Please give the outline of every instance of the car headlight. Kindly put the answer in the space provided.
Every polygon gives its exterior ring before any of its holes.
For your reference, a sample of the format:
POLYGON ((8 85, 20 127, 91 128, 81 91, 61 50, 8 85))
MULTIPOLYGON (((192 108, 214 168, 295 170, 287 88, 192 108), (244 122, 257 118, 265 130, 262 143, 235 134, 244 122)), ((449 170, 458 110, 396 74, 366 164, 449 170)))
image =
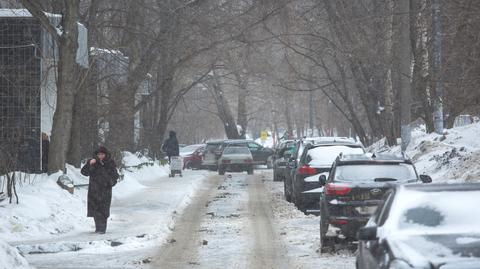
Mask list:
POLYGON ((398 260, 393 260, 390 264, 388 268, 391 269, 411 269, 414 268, 409 265, 409 264, 402 260, 400 260, 396 259, 398 260))

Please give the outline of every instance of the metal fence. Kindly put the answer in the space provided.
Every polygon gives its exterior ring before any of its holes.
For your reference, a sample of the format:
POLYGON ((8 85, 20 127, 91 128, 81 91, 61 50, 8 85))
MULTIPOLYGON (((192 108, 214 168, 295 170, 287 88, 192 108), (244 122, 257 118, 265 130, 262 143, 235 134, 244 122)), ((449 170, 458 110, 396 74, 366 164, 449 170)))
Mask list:
POLYGON ((3 158, 12 158, 15 167, 9 168, 29 172, 38 172, 41 165, 40 124, 41 102, 40 104, 41 62, 39 55, 41 46, 41 30, 37 21, 32 18, 22 17, 0 17, 0 148, 3 158))

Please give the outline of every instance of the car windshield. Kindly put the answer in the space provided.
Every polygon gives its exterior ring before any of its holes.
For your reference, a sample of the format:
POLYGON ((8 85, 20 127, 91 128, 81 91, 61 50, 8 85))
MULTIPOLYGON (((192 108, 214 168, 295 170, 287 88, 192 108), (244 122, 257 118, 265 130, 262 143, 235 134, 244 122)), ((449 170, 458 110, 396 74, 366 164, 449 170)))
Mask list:
POLYGON ((413 180, 417 178, 413 165, 409 164, 399 163, 401 164, 369 164, 347 165, 337 166, 335 170, 335 175, 334 180, 337 181, 373 181, 377 180, 388 179, 392 181, 402 181, 413 180))
POLYGON ((223 153, 225 155, 232 155, 236 154, 241 155, 249 155, 250 153, 249 149, 245 147, 226 147, 223 153))
POLYGON ((480 191, 443 191, 431 192, 415 191, 402 189, 396 196, 388 219, 385 226, 393 228, 394 230, 409 233, 421 234, 428 233, 476 233, 480 232, 480 215, 474 212, 479 212, 478 207, 480 203, 480 191))
POLYGON ((357 146, 335 145, 324 145, 326 146, 321 146, 310 149, 307 154, 307 163, 311 166, 331 166, 336 158, 340 153, 347 154, 363 154, 364 152, 363 148, 357 146))

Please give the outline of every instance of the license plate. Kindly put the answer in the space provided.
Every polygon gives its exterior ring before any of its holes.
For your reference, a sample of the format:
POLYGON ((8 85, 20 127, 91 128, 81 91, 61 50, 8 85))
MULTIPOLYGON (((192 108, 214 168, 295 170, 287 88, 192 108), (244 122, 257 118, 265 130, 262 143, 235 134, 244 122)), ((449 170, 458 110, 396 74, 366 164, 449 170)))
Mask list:
POLYGON ((371 197, 369 193, 358 193, 360 194, 356 194, 353 196, 353 200, 370 200, 371 197))
POLYGON ((361 207, 356 207, 356 211, 361 214, 364 215, 373 215, 375 212, 377 208, 377 206, 363 206, 361 207))

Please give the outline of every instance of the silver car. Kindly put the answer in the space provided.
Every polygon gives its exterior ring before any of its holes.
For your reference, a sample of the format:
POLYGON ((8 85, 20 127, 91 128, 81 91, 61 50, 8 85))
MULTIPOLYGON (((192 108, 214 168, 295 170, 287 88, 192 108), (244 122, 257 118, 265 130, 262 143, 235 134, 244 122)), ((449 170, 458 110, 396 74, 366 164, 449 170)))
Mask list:
POLYGON ((229 146, 231 147, 226 147, 223 151, 221 156, 218 161, 218 171, 219 175, 224 175, 226 171, 233 172, 240 172, 247 171, 248 174, 251 175, 253 174, 254 164, 252 155, 250 151, 247 147, 239 147, 229 146))

